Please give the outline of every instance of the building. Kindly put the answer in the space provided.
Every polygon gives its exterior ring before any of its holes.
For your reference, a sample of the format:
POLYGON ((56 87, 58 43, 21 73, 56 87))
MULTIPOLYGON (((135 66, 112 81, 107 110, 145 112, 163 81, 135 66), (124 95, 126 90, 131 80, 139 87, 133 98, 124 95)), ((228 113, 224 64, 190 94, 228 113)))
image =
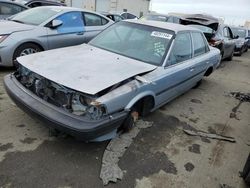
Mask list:
POLYGON ((246 21, 244 27, 250 29, 250 21, 246 21))
POLYGON ((123 12, 129 12, 139 17, 148 13, 149 11, 150 4, 150 0, 67 0, 65 1, 68 6, 76 7, 90 10, 100 12, 108 12, 112 11, 123 12))

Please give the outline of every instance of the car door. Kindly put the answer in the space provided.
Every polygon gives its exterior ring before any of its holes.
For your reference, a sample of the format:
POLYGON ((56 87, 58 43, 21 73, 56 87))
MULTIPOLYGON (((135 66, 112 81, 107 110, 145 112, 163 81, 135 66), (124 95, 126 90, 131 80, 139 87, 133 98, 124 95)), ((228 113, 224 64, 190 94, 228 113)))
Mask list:
POLYGON ((93 38, 99 33, 106 28, 108 23, 109 23, 109 20, 96 14, 91 13, 87 12, 82 12, 83 16, 85 25, 84 42, 88 42, 89 41, 93 38))
POLYGON ((167 62, 166 66, 162 69, 161 68, 159 74, 161 76, 155 84, 162 87, 157 88, 156 95, 157 99, 157 103, 160 105, 169 101, 177 96, 181 94, 189 88, 192 87, 193 83, 192 77, 193 73, 192 71, 194 64, 191 59, 192 57, 192 43, 191 36, 190 32, 179 32, 176 36, 172 45, 170 53, 167 62))
POLYGON ((223 29, 224 46, 224 57, 229 57, 231 54, 233 50, 234 46, 234 44, 233 46, 234 42, 232 36, 231 37, 229 29, 226 25, 223 29))
POLYGON ((203 76, 206 70, 211 66, 213 67, 212 61, 211 63, 210 61, 210 57, 209 52, 210 50, 206 39, 203 33, 202 33, 194 31, 192 32, 191 32, 193 48, 193 56, 192 60, 193 64, 191 71, 191 77, 195 78, 194 81, 196 83, 203 78, 203 76))
POLYGON ((54 20, 58 20, 62 21, 62 25, 56 28, 53 28, 49 27, 49 23, 47 28, 48 38, 49 49, 53 49, 57 48, 70 46, 77 45, 81 44, 85 42, 85 38, 84 35, 85 29, 82 14, 80 11, 75 11, 71 12, 68 12, 61 15, 54 19, 54 20))

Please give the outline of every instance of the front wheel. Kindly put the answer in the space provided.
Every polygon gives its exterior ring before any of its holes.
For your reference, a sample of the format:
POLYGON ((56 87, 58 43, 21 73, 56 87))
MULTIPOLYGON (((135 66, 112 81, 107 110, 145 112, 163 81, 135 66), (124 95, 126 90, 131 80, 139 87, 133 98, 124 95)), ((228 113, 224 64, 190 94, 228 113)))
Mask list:
POLYGON ((15 51, 13 57, 13 64, 16 68, 17 66, 18 68, 17 61, 16 59, 21 56, 25 56, 28 55, 42 51, 42 50, 38 45, 31 43, 25 43, 27 44, 23 44, 18 47, 15 51))

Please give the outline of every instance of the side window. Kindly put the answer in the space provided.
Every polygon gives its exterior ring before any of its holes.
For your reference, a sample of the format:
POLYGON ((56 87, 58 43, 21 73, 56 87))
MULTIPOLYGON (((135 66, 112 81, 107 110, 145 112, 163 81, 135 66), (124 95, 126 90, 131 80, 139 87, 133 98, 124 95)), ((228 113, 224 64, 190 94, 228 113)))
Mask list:
POLYGON ((128 13, 124 13, 120 15, 125 19, 128 19, 128 13))
POLYGON ((206 50, 206 45, 204 41, 204 39, 201 33, 193 32, 195 33, 192 33, 193 42, 194 50, 194 57, 201 55, 205 53, 206 53, 207 49, 206 50))
POLYGON ((85 23, 86 26, 97 26, 106 25, 108 22, 108 20, 100 16, 94 14, 88 13, 84 13, 85 23))
POLYGON ((115 22, 119 22, 119 21, 123 20, 122 17, 115 15, 114 16, 114 20, 115 22))
POLYGON ((137 17, 135 15, 128 13, 127 14, 127 19, 135 19, 137 17))
POLYGON ((173 17, 173 21, 174 19, 173 23, 178 23, 179 24, 180 23, 180 19, 176 17, 173 17))
POLYGON ((230 38, 229 31, 227 27, 226 26, 223 30, 224 37, 229 38, 230 38))
POLYGON ((19 6, 15 5, 14 5, 7 3, 0 3, 0 14, 3 15, 13 15, 18 13, 24 10, 25 9, 19 6))
POLYGON ((171 65, 176 64, 180 62, 185 61, 189 59, 191 59, 192 56, 191 37, 189 33, 178 33, 176 37, 174 43, 174 45, 170 54, 169 60, 170 64, 171 65))
POLYGON ((33 8, 42 6, 42 3, 40 2, 32 2, 29 4, 27 4, 28 7, 33 8))
POLYGON ((84 30, 84 26, 81 12, 70 12, 59 16, 55 19, 60 20, 64 23, 56 29, 60 33, 66 33, 83 32, 84 30))

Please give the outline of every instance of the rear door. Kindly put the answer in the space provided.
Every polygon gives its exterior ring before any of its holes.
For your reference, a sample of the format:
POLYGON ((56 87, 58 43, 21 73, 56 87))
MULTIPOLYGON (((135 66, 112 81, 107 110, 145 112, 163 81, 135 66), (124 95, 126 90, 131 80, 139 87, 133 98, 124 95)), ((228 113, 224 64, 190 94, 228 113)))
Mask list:
POLYGON ((60 26, 54 29, 48 27, 47 29, 48 33, 48 37, 49 49, 53 49, 57 48, 70 46, 77 45, 81 44, 85 42, 85 38, 84 35, 85 29, 83 20, 82 13, 78 11, 74 11, 72 12, 68 12, 61 15, 54 19, 55 20, 59 20, 63 22, 64 23, 60 26))
POLYGON ((232 36, 232 34, 230 32, 228 27, 226 25, 223 29, 224 46, 224 57, 229 57, 233 51, 234 49, 234 42, 232 36))
POLYGON ((202 33, 193 31, 194 32, 191 32, 193 48, 193 57, 192 59, 193 63, 191 71, 191 77, 196 77, 196 79, 194 79, 195 82, 200 80, 201 78, 202 80, 203 75, 207 69, 211 66, 213 67, 212 62, 209 61, 210 57, 209 52, 210 50, 205 37, 202 33))

